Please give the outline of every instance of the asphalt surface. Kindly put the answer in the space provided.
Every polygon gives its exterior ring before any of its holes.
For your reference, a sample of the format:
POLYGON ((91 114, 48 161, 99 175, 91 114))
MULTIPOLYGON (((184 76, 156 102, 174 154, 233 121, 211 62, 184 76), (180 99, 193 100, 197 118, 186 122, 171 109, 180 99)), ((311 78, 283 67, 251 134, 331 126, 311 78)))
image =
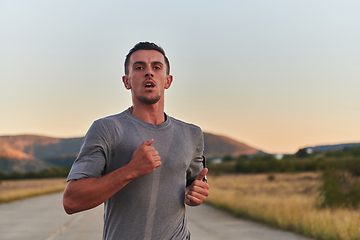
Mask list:
MULTIPOLYGON (((102 205, 94 209, 69 216, 64 211, 62 207, 62 193, 57 193, 28 199, 0 205, 0 240, 7 240, 101 240, 102 236, 102 221, 103 207, 102 205)), ((233 217, 229 214, 212 208, 204 204, 197 207, 188 207, 187 210, 189 225, 192 240, 230 240, 234 239, 247 240, 309 240, 309 239, 287 232, 270 228, 264 225, 245 220, 238 219, 233 217)))

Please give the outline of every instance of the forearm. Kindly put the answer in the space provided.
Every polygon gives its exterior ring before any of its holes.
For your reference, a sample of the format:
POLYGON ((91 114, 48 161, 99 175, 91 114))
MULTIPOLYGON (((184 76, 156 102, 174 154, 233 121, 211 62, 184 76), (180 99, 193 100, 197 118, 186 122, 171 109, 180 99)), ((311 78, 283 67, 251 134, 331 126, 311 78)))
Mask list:
POLYGON ((63 198, 63 203, 65 211, 69 214, 75 213, 93 208, 103 203, 121 189, 134 179, 134 175, 133 177, 127 166, 124 166, 102 177, 98 178, 92 178, 77 180, 73 180, 69 181, 66 187, 63 198))

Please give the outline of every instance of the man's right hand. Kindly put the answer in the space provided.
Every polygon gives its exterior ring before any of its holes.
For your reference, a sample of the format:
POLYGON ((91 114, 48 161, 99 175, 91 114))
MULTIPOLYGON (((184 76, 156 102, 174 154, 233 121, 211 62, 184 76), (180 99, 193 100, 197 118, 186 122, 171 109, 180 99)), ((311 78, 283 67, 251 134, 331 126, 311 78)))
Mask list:
POLYGON ((134 177, 136 178, 144 176, 148 174, 161 165, 161 158, 159 155, 158 151, 152 146, 151 146, 154 141, 152 138, 150 141, 144 141, 134 152, 131 160, 129 164, 129 168, 130 166, 132 170, 133 168, 134 177))

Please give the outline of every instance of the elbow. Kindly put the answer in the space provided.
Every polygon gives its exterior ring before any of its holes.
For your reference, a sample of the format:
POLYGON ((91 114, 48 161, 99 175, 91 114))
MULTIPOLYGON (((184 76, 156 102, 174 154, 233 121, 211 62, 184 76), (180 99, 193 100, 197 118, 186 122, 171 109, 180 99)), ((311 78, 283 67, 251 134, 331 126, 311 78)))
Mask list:
POLYGON ((68 215, 72 215, 73 214, 78 212, 74 210, 76 209, 74 209, 69 207, 64 205, 64 209, 65 211, 68 215))
POLYGON ((64 197, 63 200, 63 207, 66 213, 70 215, 71 215, 78 212, 74 206, 75 205, 70 203, 72 202, 70 201, 64 197))
POLYGON ((74 191, 71 186, 72 186, 73 180, 69 182, 68 182, 63 195, 63 207, 66 213, 70 215, 75 213, 80 212, 76 198, 74 198, 74 191))
POLYGON ((69 215, 73 215, 71 214, 77 213, 71 209, 67 208, 64 206, 65 212, 69 215))
POLYGON ((72 195, 67 192, 69 191, 65 190, 63 197, 63 207, 66 213, 70 215, 81 211, 79 207, 79 205, 75 199, 71 197, 72 195))

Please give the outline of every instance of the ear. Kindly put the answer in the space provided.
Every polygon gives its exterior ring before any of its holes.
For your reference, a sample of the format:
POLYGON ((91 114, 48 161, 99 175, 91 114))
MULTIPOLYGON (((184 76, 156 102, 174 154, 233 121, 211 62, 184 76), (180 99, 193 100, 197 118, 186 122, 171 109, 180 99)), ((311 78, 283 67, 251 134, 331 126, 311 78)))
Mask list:
POLYGON ((130 81, 127 75, 124 75, 122 78, 122 80, 126 89, 129 90, 131 89, 131 86, 130 81))
POLYGON ((167 75, 166 78, 165 89, 168 89, 170 87, 173 80, 173 76, 171 75, 167 75))

